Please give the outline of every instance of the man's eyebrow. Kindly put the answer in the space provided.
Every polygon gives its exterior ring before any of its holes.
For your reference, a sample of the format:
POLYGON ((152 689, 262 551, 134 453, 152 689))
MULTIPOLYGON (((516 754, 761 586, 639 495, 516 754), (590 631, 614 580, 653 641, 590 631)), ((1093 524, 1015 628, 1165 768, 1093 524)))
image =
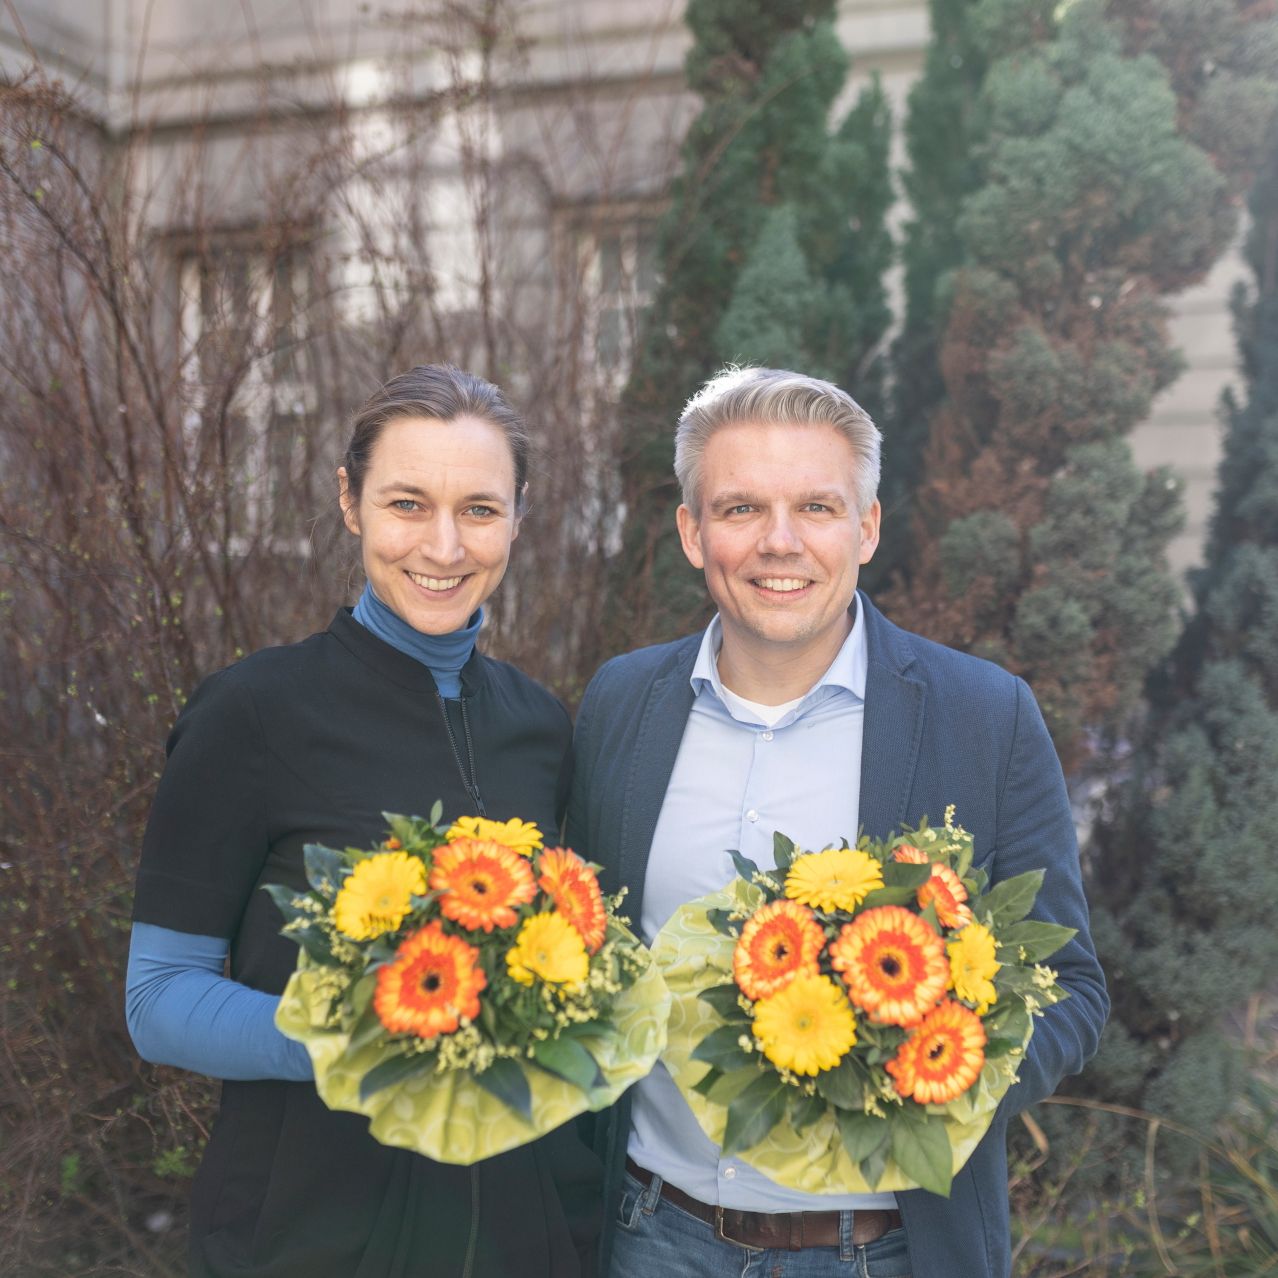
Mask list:
MULTIPOLYGON (((707 503, 711 510, 720 510, 741 504, 753 505, 766 504, 767 500, 758 494, 745 491, 731 491, 723 494, 716 494, 707 503)), ((792 499, 797 505, 815 502, 836 506, 844 506, 848 503, 846 495, 834 490, 825 490, 803 493, 792 499)))

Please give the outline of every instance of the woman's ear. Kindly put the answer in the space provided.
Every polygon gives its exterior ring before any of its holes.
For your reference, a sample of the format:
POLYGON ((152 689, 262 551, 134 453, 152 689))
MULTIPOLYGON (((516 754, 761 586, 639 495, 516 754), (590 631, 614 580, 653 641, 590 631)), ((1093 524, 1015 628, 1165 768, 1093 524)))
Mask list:
POLYGON ((518 536, 523 518, 527 511, 527 504, 528 484, 526 480, 522 487, 516 494, 513 528, 511 536, 512 541, 518 536))
POLYGON ((357 512, 357 504, 350 494, 346 467, 340 467, 337 472, 339 491, 339 506, 341 510, 344 524, 350 532, 356 536, 360 535, 357 512))

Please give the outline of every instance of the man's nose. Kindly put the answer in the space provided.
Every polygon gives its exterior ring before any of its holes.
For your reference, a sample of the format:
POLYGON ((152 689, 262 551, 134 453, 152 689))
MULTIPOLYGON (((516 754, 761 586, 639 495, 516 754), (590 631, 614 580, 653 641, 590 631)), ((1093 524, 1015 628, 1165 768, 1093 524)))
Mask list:
POLYGON ((787 555, 801 552, 803 544, 789 511, 779 511, 769 514, 760 539, 759 548, 761 553, 776 555, 787 555))

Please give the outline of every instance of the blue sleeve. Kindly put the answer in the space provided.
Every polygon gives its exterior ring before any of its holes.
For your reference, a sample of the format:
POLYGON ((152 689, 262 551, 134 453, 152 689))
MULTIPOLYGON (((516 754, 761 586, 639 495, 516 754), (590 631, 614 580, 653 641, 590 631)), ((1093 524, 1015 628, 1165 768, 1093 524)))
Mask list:
POLYGON ((144 1060, 176 1066, 221 1079, 307 1081, 314 1075, 306 1048, 283 1035, 273 1021, 280 998, 251 988, 222 975, 229 946, 225 939, 184 933, 137 921, 132 928, 126 983, 126 1022, 135 1047, 144 1060))

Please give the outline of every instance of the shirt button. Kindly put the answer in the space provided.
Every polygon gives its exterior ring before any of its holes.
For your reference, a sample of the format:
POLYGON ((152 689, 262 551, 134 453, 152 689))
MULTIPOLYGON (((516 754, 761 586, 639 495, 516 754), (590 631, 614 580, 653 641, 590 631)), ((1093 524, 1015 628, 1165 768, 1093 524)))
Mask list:
POLYGON ((751 808, 746 814, 747 820, 751 822, 757 822, 759 815, 757 811, 751 808))
POLYGON ((735 1167, 728 1166, 723 1172, 723 1176, 727 1179, 735 1179, 736 1171, 735 1167))
POLYGON ((772 730, 765 730, 761 735, 763 740, 767 741, 771 741, 773 738, 773 734, 772 730))

